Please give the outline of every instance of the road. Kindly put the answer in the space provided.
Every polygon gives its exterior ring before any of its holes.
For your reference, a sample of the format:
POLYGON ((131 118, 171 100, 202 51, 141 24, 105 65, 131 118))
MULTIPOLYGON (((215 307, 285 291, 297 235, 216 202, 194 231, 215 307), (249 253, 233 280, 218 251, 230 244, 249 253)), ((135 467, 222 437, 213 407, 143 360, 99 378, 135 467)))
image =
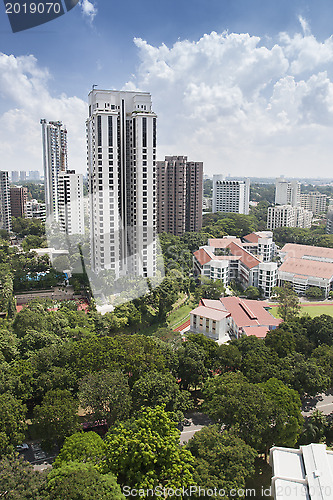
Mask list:
POLYGON ((333 393, 328 392, 320 394, 313 398, 309 398, 303 406, 302 411, 303 416, 310 416, 313 412, 313 411, 317 410, 321 411, 324 415, 328 415, 333 412, 333 393))
POLYGON ((180 436, 180 443, 183 444, 189 441, 197 431, 201 430, 204 427, 213 423, 206 415, 202 413, 197 412, 195 413, 190 413, 185 417, 192 420, 192 424, 189 426, 184 426, 183 430, 180 436))

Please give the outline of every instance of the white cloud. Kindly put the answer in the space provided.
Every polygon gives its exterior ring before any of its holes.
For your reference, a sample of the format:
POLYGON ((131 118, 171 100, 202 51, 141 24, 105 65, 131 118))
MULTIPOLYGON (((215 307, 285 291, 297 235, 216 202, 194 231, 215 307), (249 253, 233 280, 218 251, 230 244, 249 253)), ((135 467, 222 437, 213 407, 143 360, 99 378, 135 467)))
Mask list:
POLYGON ((48 89, 48 81, 50 77, 47 69, 39 67, 37 60, 32 55, 17 57, 0 54, 0 90, 3 112, 0 116, 0 146, 1 166, 2 170, 42 170, 42 148, 40 119, 59 120, 66 124, 68 128, 69 156, 70 166, 81 172, 86 171, 85 121, 87 114, 87 107, 84 101, 76 97, 69 97, 64 94, 56 97, 52 96, 48 89))
POLYGON ((127 84, 127 88, 135 87, 151 92, 155 111, 159 114, 159 159, 166 154, 186 154, 192 159, 203 160, 208 173, 233 173, 237 175, 313 175, 332 176, 331 162, 333 147, 330 137, 333 132, 333 84, 331 79, 333 72, 333 38, 320 42, 311 33, 306 21, 300 17, 303 33, 291 37, 285 33, 279 35, 274 46, 268 46, 258 37, 227 32, 206 34, 196 41, 179 41, 169 48, 164 44, 156 48, 138 37, 134 41, 139 50, 140 63, 136 78, 127 84))
POLYGON ((81 7, 82 13, 88 18, 90 22, 94 22, 93 21, 97 13, 97 9, 96 5, 88 0, 80 0, 79 4, 81 7))

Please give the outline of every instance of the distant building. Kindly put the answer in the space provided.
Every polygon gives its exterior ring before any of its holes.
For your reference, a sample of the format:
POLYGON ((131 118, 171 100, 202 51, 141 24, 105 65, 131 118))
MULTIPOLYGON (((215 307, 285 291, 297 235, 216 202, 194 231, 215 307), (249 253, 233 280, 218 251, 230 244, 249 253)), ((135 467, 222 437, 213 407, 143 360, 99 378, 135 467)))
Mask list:
POLYGON ((327 213, 327 221, 326 232, 329 234, 333 234, 333 207, 330 207, 327 213))
POLYGON ((333 484, 333 451, 326 449, 326 444, 313 443, 311 444, 302 446, 298 449, 294 449, 274 446, 270 451, 270 464, 272 468, 272 495, 275 500, 286 500, 302 498, 306 500, 322 500, 332 498, 333 484))
POLYGON ((275 205, 290 205, 296 207, 300 205, 301 188, 301 184, 297 181, 289 181, 281 177, 277 179, 276 178, 275 205))
POLYGON ((14 183, 19 181, 19 172, 17 171, 12 171, 11 174, 11 182, 13 182, 14 183))
POLYGON ((156 161, 157 188, 157 229, 159 233, 164 232, 170 233, 179 236, 186 232, 194 232, 200 230, 202 226, 202 215, 203 167, 203 163, 188 161, 187 156, 166 156, 164 161, 156 161))
POLYGON ((283 287, 285 283, 290 283, 296 293, 303 295, 309 287, 319 287, 327 298, 329 292, 333 290, 333 249, 328 248, 286 243, 279 253, 282 263, 278 270, 278 285, 283 287))
POLYGON ((60 230, 68 235, 79 234, 84 234, 84 215, 83 192, 83 178, 82 174, 77 174, 73 171, 68 171, 66 172, 60 172, 58 176, 58 196, 59 218, 60 230))
POLYGON ((29 180, 40 180, 40 172, 38 171, 29 171, 29 180))
POLYGON ((0 229, 3 229, 10 233, 11 230, 11 216, 10 197, 9 180, 7 171, 0 171, 0 229))
POLYGON ((21 181, 25 182, 26 180, 27 172, 25 171, 20 171, 20 181, 21 181))
POLYGON ((198 307, 191 311, 190 316, 190 331, 194 333, 201 333, 220 344, 225 343, 233 339, 237 339, 243 336, 249 336, 253 335, 259 338, 265 338, 269 331, 277 328, 282 321, 274 317, 268 312, 269 304, 260 301, 243 299, 233 296, 231 297, 222 297, 218 300, 201 299, 198 307))
POLYGON ((18 187, 11 187, 10 190, 11 217, 24 217, 26 214, 26 205, 27 201, 28 191, 26 187, 16 186, 18 187))
POLYGON ((221 212, 224 213, 230 213, 228 212, 243 214, 249 214, 249 206, 250 184, 249 178, 243 181, 225 180, 222 175, 213 175, 213 213, 221 212))
POLYGON ((270 231, 280 227, 291 227, 310 228, 312 223, 312 212, 308 211, 303 208, 290 205, 276 205, 276 206, 268 208, 267 221, 267 227, 270 231))
POLYGON ((300 205, 305 209, 311 211, 314 215, 318 215, 322 213, 326 212, 327 199, 327 195, 316 192, 312 192, 310 193, 304 193, 300 195, 300 205))
POLYGON ((37 199, 31 199, 33 200, 28 200, 26 204, 26 217, 29 218, 36 218, 42 220, 44 223, 46 220, 46 207, 45 203, 41 203, 36 200, 37 199))

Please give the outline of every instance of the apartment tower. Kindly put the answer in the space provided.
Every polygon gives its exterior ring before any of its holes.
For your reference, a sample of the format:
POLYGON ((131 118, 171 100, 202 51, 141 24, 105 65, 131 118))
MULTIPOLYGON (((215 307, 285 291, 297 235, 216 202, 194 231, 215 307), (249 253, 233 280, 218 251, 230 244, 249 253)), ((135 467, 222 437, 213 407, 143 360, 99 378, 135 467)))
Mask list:
POLYGON ((83 199, 83 178, 82 174, 75 174, 75 170, 68 170, 67 159, 67 131, 60 121, 47 123, 45 119, 41 120, 42 128, 44 171, 45 198, 46 210, 46 218, 48 226, 56 222, 58 231, 69 235, 78 234, 84 234, 83 199))
POLYGON ((202 202, 203 180, 203 162, 189 162, 186 156, 166 156, 164 161, 158 161, 156 165, 157 179, 157 228, 159 233, 164 232, 170 233, 179 236, 188 231, 194 232, 200 230, 202 226, 202 202))
POLYGON ((10 233, 11 229, 11 216, 10 197, 10 193, 8 173, 7 171, 0 171, 0 229, 3 229, 10 233))
POLYGON ((19 187, 11 187, 10 190, 11 217, 23 217, 26 215, 26 211, 28 191, 26 187, 17 186, 19 187))
POLYGON ((276 205, 290 205, 294 207, 300 206, 301 188, 301 184, 297 181, 289 181, 281 177, 276 179, 275 202, 276 205))
POLYGON ((225 178, 221 175, 213 175, 213 213, 221 212, 230 213, 228 212, 243 214, 249 214, 250 182, 248 178, 244 181, 223 179, 225 178))
POLYGON ((90 218, 91 268, 97 273, 105 269, 114 270, 115 278, 128 275, 148 277, 155 276, 156 270, 156 115, 152 110, 151 94, 143 92, 100 90, 94 89, 89 94, 89 117, 87 121, 87 145, 90 200, 90 218))

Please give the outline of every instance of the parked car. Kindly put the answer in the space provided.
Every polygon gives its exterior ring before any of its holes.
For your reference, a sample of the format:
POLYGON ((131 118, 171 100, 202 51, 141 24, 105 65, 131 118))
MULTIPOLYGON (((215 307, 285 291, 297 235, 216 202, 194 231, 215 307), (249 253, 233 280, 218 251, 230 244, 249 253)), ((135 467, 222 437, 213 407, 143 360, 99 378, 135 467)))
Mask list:
POLYGON ((25 450, 29 449, 29 445, 26 443, 22 443, 21 445, 17 445, 16 448, 19 451, 25 450))

